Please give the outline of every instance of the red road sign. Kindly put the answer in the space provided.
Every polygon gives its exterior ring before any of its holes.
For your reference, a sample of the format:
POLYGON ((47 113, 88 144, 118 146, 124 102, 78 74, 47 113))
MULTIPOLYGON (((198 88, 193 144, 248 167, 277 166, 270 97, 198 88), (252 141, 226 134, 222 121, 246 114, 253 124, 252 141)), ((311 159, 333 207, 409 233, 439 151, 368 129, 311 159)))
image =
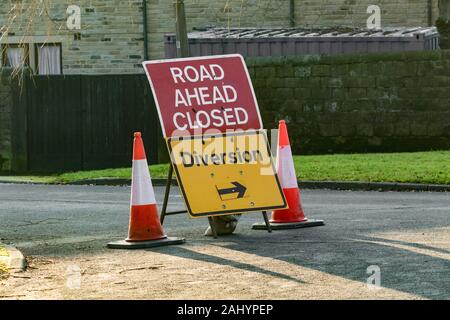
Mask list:
POLYGON ((262 128, 262 123, 257 102, 248 72, 243 57, 237 54, 229 55, 148 61, 143 63, 144 68, 150 82, 158 111, 163 131, 165 137, 212 133, 252 129, 257 130, 262 128))

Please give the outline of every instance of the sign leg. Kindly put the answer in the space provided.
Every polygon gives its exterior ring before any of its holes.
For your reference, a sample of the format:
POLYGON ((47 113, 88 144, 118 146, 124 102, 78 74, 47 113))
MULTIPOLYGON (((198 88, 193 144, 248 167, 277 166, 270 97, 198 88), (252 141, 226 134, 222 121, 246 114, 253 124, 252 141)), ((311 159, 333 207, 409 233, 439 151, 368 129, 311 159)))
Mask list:
POLYGON ((210 223, 211 230, 213 234, 213 236, 216 240, 218 238, 217 231, 215 227, 215 225, 212 217, 208 217, 209 225, 210 223))
POLYGON ((262 211, 262 213, 267 229, 270 234, 272 231, 272 229, 268 218, 267 213, 266 211, 262 211))
POLYGON ((164 219, 167 212, 167 208, 170 192, 172 180, 173 172, 173 168, 171 163, 169 166, 169 168, 168 175, 166 185, 165 193, 164 198, 163 205, 160 218, 161 226, 164 222, 164 219))

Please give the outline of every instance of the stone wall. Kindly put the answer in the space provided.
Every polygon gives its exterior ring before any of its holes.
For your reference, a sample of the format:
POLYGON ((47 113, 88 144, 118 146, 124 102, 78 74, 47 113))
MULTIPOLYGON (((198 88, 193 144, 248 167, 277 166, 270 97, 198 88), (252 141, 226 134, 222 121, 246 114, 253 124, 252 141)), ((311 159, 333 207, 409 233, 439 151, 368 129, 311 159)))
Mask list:
MULTIPOLYGON (((38 43, 49 42, 61 43, 62 49, 62 65, 64 74, 105 74, 116 73, 120 74, 141 72, 143 56, 143 34, 142 1, 96 0, 64 1, 49 1, 50 6, 48 15, 44 14, 39 15, 43 5, 34 8, 30 6, 30 0, 25 0, 23 9, 14 22, 7 35, 2 41, 21 41, 24 34, 30 37, 24 40, 28 43, 34 42, 38 43), (81 30, 68 30, 66 23, 68 16, 66 10, 70 4, 77 4, 81 9, 81 30), (29 16, 34 16, 34 24, 29 24, 29 16)), ((7 13, 13 5, 1 3, 0 8, 0 25, 6 23, 11 16, 7 13)))
MULTIPOLYGON (((386 0, 320 0, 305 0, 303 1, 296 1, 296 11, 299 15, 295 18, 301 25, 320 26, 333 26, 338 25, 354 27, 364 27, 369 16, 366 12, 369 5, 378 5, 381 10, 381 21, 382 27, 393 26, 428 26, 428 1, 416 0, 403 1, 399 0, 392 1, 386 0)), ((438 18, 438 0, 432 0, 432 23, 438 18)))
MULTIPOLYGON (((67 74, 83 74, 134 73, 143 71, 141 65, 144 55, 142 0, 105 0, 49 1, 49 16, 43 15, 39 17, 42 8, 29 6, 30 0, 22 0, 23 8, 18 11, 17 17, 3 41, 21 40, 24 34, 29 35, 28 41, 40 43, 45 41, 62 43, 63 71, 67 74), (68 30, 66 25, 67 7, 73 3, 81 7, 81 30, 68 30), (34 10, 38 16, 33 18, 34 23, 30 24, 29 14, 34 10)), ((427 6, 428 0, 360 0, 295 0, 295 25, 300 26, 364 26, 368 16, 366 12, 368 5, 375 4, 380 5, 382 12, 382 26, 426 26, 428 22, 427 6)), ((251 26, 256 27, 286 27, 290 25, 289 14, 289 0, 185 0, 188 30, 210 26, 241 27, 251 26)), ((163 0, 147 0, 148 22, 149 54, 151 59, 163 58, 164 34, 174 33, 174 12, 173 1, 163 0)), ((9 0, 0 4, 0 26, 6 25, 11 17, 8 13, 13 3, 17 5, 17 1, 9 0)), ((433 21, 437 18, 437 0, 432 0, 434 16, 433 21)))
POLYGON ((11 70, 4 68, 0 68, 0 171, 6 171, 10 169, 11 161, 11 118, 12 98, 10 82, 10 74, 11 70))
MULTIPOLYGON (((381 0, 295 0, 295 25, 305 27, 327 27, 331 26, 352 27, 365 27, 368 16, 366 12, 369 5, 379 5, 381 9, 381 21, 382 27, 399 26, 428 26, 428 0, 395 0, 391 1, 381 0)), ((235 27, 290 27, 290 22, 289 16, 290 8, 288 0, 244 0, 224 1, 185 0, 188 29, 212 26, 235 27)), ((174 15, 171 2, 162 0, 150 0, 149 5, 150 58, 159 58, 163 56, 163 44, 161 40, 166 33, 174 33, 174 15)), ((432 0, 433 21, 437 20, 437 0, 432 0)))
POLYGON ((348 152, 387 152, 441 149, 450 149, 450 50, 446 51, 323 56, 283 57, 279 58, 249 58, 247 62, 266 128, 276 128, 279 119, 287 119, 288 127, 295 153, 301 154, 348 152))

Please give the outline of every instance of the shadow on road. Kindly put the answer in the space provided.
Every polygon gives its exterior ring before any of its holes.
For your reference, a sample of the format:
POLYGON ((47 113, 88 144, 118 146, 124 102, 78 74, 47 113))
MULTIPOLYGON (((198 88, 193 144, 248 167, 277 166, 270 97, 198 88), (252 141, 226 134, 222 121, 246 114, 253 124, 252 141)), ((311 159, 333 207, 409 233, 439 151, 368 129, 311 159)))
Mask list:
POLYGON ((179 257, 210 263, 228 266, 246 271, 255 272, 273 277, 295 282, 300 283, 305 283, 298 279, 288 275, 282 273, 276 272, 262 268, 258 266, 247 263, 235 261, 233 260, 198 252, 191 250, 187 247, 180 246, 178 247, 172 247, 170 251, 166 253, 172 255, 179 257))
MULTIPOLYGON (((281 231, 277 231, 270 235, 263 232, 254 231, 249 234, 240 234, 230 237, 225 237, 209 241, 209 245, 215 246, 220 253, 221 248, 234 251, 278 260, 358 282, 365 283, 370 275, 366 268, 374 265, 380 267, 381 273, 381 286, 387 288, 431 299, 450 299, 450 250, 418 242, 394 240, 377 236, 371 236, 363 235, 357 226, 353 228, 330 224, 324 227, 281 231)), ((166 253, 175 256, 219 264, 224 264, 246 270, 291 280, 292 276, 278 272, 274 273, 247 263, 243 264, 213 256, 199 253, 185 248, 179 248, 166 253)), ((436 226, 427 225, 426 229, 429 234, 439 229, 444 233, 442 220, 436 222, 436 226)), ((392 231, 388 225, 375 231, 392 231)), ((412 230, 405 229, 396 231, 399 233, 412 230)), ((240 228, 248 228, 251 226, 247 223, 240 228)), ((300 284, 303 280, 296 279, 300 284)))

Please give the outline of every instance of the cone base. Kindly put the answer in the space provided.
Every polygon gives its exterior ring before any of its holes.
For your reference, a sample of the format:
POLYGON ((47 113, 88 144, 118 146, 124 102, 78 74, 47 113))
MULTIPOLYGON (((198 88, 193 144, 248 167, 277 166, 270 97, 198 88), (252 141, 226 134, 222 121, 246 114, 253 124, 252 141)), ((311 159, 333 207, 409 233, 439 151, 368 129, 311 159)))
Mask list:
MULTIPOLYGON (((281 223, 270 222, 270 227, 271 225, 272 230, 277 230, 294 229, 319 226, 325 225, 324 221, 322 220, 309 219, 301 222, 281 223)), ((265 223, 256 223, 252 225, 252 229, 257 230, 267 230, 267 227, 265 223)))
POLYGON ((124 240, 116 241, 108 243, 106 247, 113 249, 141 249, 158 247, 163 246, 181 244, 185 243, 185 238, 169 237, 163 239, 146 241, 131 242, 124 240))

